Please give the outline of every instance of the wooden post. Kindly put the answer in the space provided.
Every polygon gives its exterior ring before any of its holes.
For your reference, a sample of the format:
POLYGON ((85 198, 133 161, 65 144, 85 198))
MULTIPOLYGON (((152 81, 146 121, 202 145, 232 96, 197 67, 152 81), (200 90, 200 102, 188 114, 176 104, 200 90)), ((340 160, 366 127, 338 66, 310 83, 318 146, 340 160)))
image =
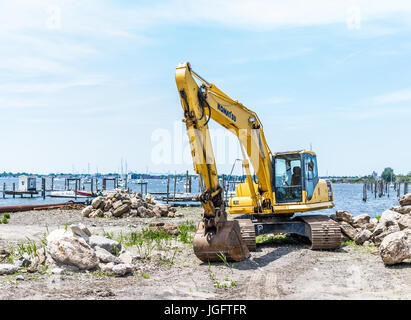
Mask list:
POLYGON ((376 199, 377 196, 377 181, 375 181, 374 186, 374 193, 376 199))
POLYGON ((186 172, 186 177, 185 190, 183 191, 188 192, 189 188, 189 183, 188 179, 189 181, 188 169, 186 172))
POLYGON ((363 202, 366 202, 367 200, 367 184, 368 183, 364 182, 363 189, 363 202))
POLYGON ((54 191, 54 177, 52 177, 51 180, 51 191, 54 191))
MULTIPOLYGON (((106 190, 106 180, 104 177, 102 181, 103 190, 106 190)), ((115 187, 115 181, 114 183, 114 189, 115 187)))
POLYGON ((78 181, 76 178, 75 183, 75 198, 77 201, 77 195, 78 185, 78 181))
POLYGON ((225 201, 225 184, 224 173, 222 176, 222 186, 223 192, 222 190, 223 194, 223 198, 225 201))
POLYGON ((90 185, 91 189, 91 193, 93 193, 93 184, 94 178, 91 178, 91 187, 90 185))
POLYGON ((176 189, 177 179, 177 175, 174 175, 174 192, 173 201, 175 201, 176 193, 176 189))
POLYGON ((397 197, 400 198, 400 191, 401 187, 400 189, 401 184, 402 183, 398 182, 397 193, 397 197))
POLYGON ((168 176, 167 179, 167 193, 166 202, 168 205, 169 199, 169 188, 170 180, 170 176, 168 176))
POLYGON ((6 184, 7 183, 3 183, 3 200, 5 198, 6 184))
POLYGON ((44 200, 46 196, 45 187, 46 183, 45 185, 45 179, 46 178, 42 177, 42 196, 44 200))
POLYGON ((408 193, 408 181, 405 181, 404 184, 404 195, 408 193))
POLYGON ((15 183, 13 183, 13 198, 15 198, 15 183))

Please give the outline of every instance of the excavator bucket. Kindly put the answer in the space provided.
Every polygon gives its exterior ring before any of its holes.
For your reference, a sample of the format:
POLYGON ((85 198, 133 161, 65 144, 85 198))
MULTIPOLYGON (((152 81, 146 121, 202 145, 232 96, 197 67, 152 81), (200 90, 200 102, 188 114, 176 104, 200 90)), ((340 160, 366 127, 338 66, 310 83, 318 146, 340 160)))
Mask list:
POLYGON ((241 231, 238 221, 226 221, 223 226, 219 228, 218 232, 212 231, 204 232, 205 230, 204 222, 200 222, 193 241, 194 251, 195 255, 203 262, 214 261, 223 261, 224 258, 228 261, 241 261, 249 257, 250 255, 249 251, 242 238, 241 231))

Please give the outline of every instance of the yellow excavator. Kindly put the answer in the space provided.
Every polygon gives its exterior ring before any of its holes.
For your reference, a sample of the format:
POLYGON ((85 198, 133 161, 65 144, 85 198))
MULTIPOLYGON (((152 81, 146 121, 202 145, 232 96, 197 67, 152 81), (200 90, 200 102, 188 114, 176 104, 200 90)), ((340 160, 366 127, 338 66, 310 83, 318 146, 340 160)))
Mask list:
POLYGON ((292 152, 272 153, 267 145, 261 121, 255 113, 231 98, 213 84, 208 82, 192 70, 189 62, 179 65, 176 69, 175 78, 180 97, 195 170, 199 175, 202 188, 200 198, 204 211, 193 241, 194 252, 201 261, 219 261, 223 257, 231 261, 240 261, 249 257, 251 251, 256 251, 256 236, 271 233, 288 233, 297 234, 309 238, 312 249, 337 249, 342 241, 339 225, 325 215, 300 215, 293 218, 294 213, 324 209, 334 207, 332 185, 329 180, 319 179, 318 175, 316 154, 312 151, 304 150, 292 152), (246 176, 245 181, 236 186, 235 196, 226 201, 224 197, 224 191, 219 181, 208 125, 211 118, 238 137, 243 157, 242 163, 246 176), (254 169, 256 180, 251 176, 250 162, 254 169), (227 214, 238 214, 237 218, 229 220, 227 214))

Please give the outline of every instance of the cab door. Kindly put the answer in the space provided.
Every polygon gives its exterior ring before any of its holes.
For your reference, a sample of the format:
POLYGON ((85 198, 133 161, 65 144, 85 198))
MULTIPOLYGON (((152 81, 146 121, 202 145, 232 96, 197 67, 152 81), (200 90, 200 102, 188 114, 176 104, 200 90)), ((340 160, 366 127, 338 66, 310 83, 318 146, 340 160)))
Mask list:
POLYGON ((304 154, 303 158, 304 164, 304 189, 306 190, 307 196, 307 201, 311 200, 314 192, 314 190, 318 182, 318 178, 317 161, 316 156, 308 153, 304 154))

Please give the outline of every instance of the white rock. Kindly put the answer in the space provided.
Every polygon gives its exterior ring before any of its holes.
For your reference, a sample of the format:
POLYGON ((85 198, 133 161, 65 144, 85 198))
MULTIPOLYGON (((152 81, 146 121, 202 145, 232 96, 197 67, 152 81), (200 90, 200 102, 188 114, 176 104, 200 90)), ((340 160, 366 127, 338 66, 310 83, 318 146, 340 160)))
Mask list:
POLYGON ((361 228, 365 225, 370 222, 370 216, 367 214, 361 214, 359 215, 354 217, 353 220, 353 225, 357 228, 361 228))
POLYGON ((102 248, 106 250, 112 254, 116 254, 116 252, 120 252, 121 250, 121 246, 117 241, 101 236, 91 235, 93 236, 89 237, 89 242, 90 246, 94 247, 97 246, 102 248))
POLYGON ((348 223, 352 223, 353 220, 352 215, 351 213, 345 210, 337 210, 335 214, 338 221, 344 221, 348 223))
POLYGON ((93 211, 93 207, 90 205, 86 207, 82 210, 82 215, 86 217, 89 217, 90 213, 93 211))
POLYGON ((103 200, 103 197, 99 196, 92 200, 92 204, 91 204, 94 209, 100 208, 99 207, 103 200))
POLYGON ((410 214, 411 212, 411 205, 406 205, 404 206, 396 206, 389 209, 396 212, 397 212, 401 214, 410 214))
POLYGON ((360 245, 369 240, 372 235, 372 232, 367 229, 362 229, 356 236, 354 240, 357 245, 360 245))
POLYGON ((18 267, 12 264, 0 264, 0 275, 7 274, 12 274, 18 271, 18 267))
POLYGON ((73 265, 83 270, 86 269, 86 270, 95 268, 99 261, 96 255, 94 250, 89 246, 83 238, 71 236, 69 237, 64 237, 57 240, 48 241, 46 248, 46 250, 55 262, 64 264, 73 265))
POLYGON ((72 236, 72 232, 68 231, 64 229, 57 229, 48 234, 46 238, 47 242, 54 241, 58 240, 64 237, 70 237, 72 236))
POLYGON ((76 225, 72 224, 74 225, 70 225, 70 228, 73 234, 74 235, 82 237, 87 243, 89 240, 89 235, 91 235, 90 231, 83 225, 76 225), (87 233, 83 230, 87 230, 88 231, 87 233))
POLYGON ((64 269, 62 268, 56 267, 54 268, 53 268, 49 271, 53 274, 55 274, 60 275, 64 273, 64 269))
POLYGON ((403 195, 399 201, 400 205, 402 206, 411 205, 411 193, 406 193, 408 194, 403 195))
POLYGON ((399 263, 406 259, 411 257, 411 232, 403 231, 392 233, 386 236, 381 243, 380 248, 380 254, 382 259, 385 264, 389 265, 399 263))
POLYGON ((111 262, 116 264, 121 263, 121 260, 117 257, 112 254, 103 248, 96 246, 95 249, 96 256, 98 257, 101 262, 105 263, 109 263, 111 262))
POLYGON ((112 270, 116 275, 121 276, 134 271, 134 267, 132 265, 128 264, 118 264, 113 267, 112 270))
POLYGON ((398 224, 400 228, 400 230, 403 230, 408 228, 411 229, 411 216, 409 215, 404 215, 398 220, 398 224))
POLYGON ((387 221, 398 221, 398 220, 402 215, 397 212, 393 211, 388 209, 383 212, 379 221, 379 223, 384 223, 387 221))
POLYGON ((98 268, 102 271, 106 273, 112 273, 113 271, 113 267, 116 265, 113 263, 109 263, 105 264, 103 263, 99 263, 98 266, 98 268))
POLYGON ((140 257, 136 256, 132 254, 128 251, 124 251, 126 252, 121 253, 118 258, 120 259, 122 263, 127 264, 136 264, 140 257))

